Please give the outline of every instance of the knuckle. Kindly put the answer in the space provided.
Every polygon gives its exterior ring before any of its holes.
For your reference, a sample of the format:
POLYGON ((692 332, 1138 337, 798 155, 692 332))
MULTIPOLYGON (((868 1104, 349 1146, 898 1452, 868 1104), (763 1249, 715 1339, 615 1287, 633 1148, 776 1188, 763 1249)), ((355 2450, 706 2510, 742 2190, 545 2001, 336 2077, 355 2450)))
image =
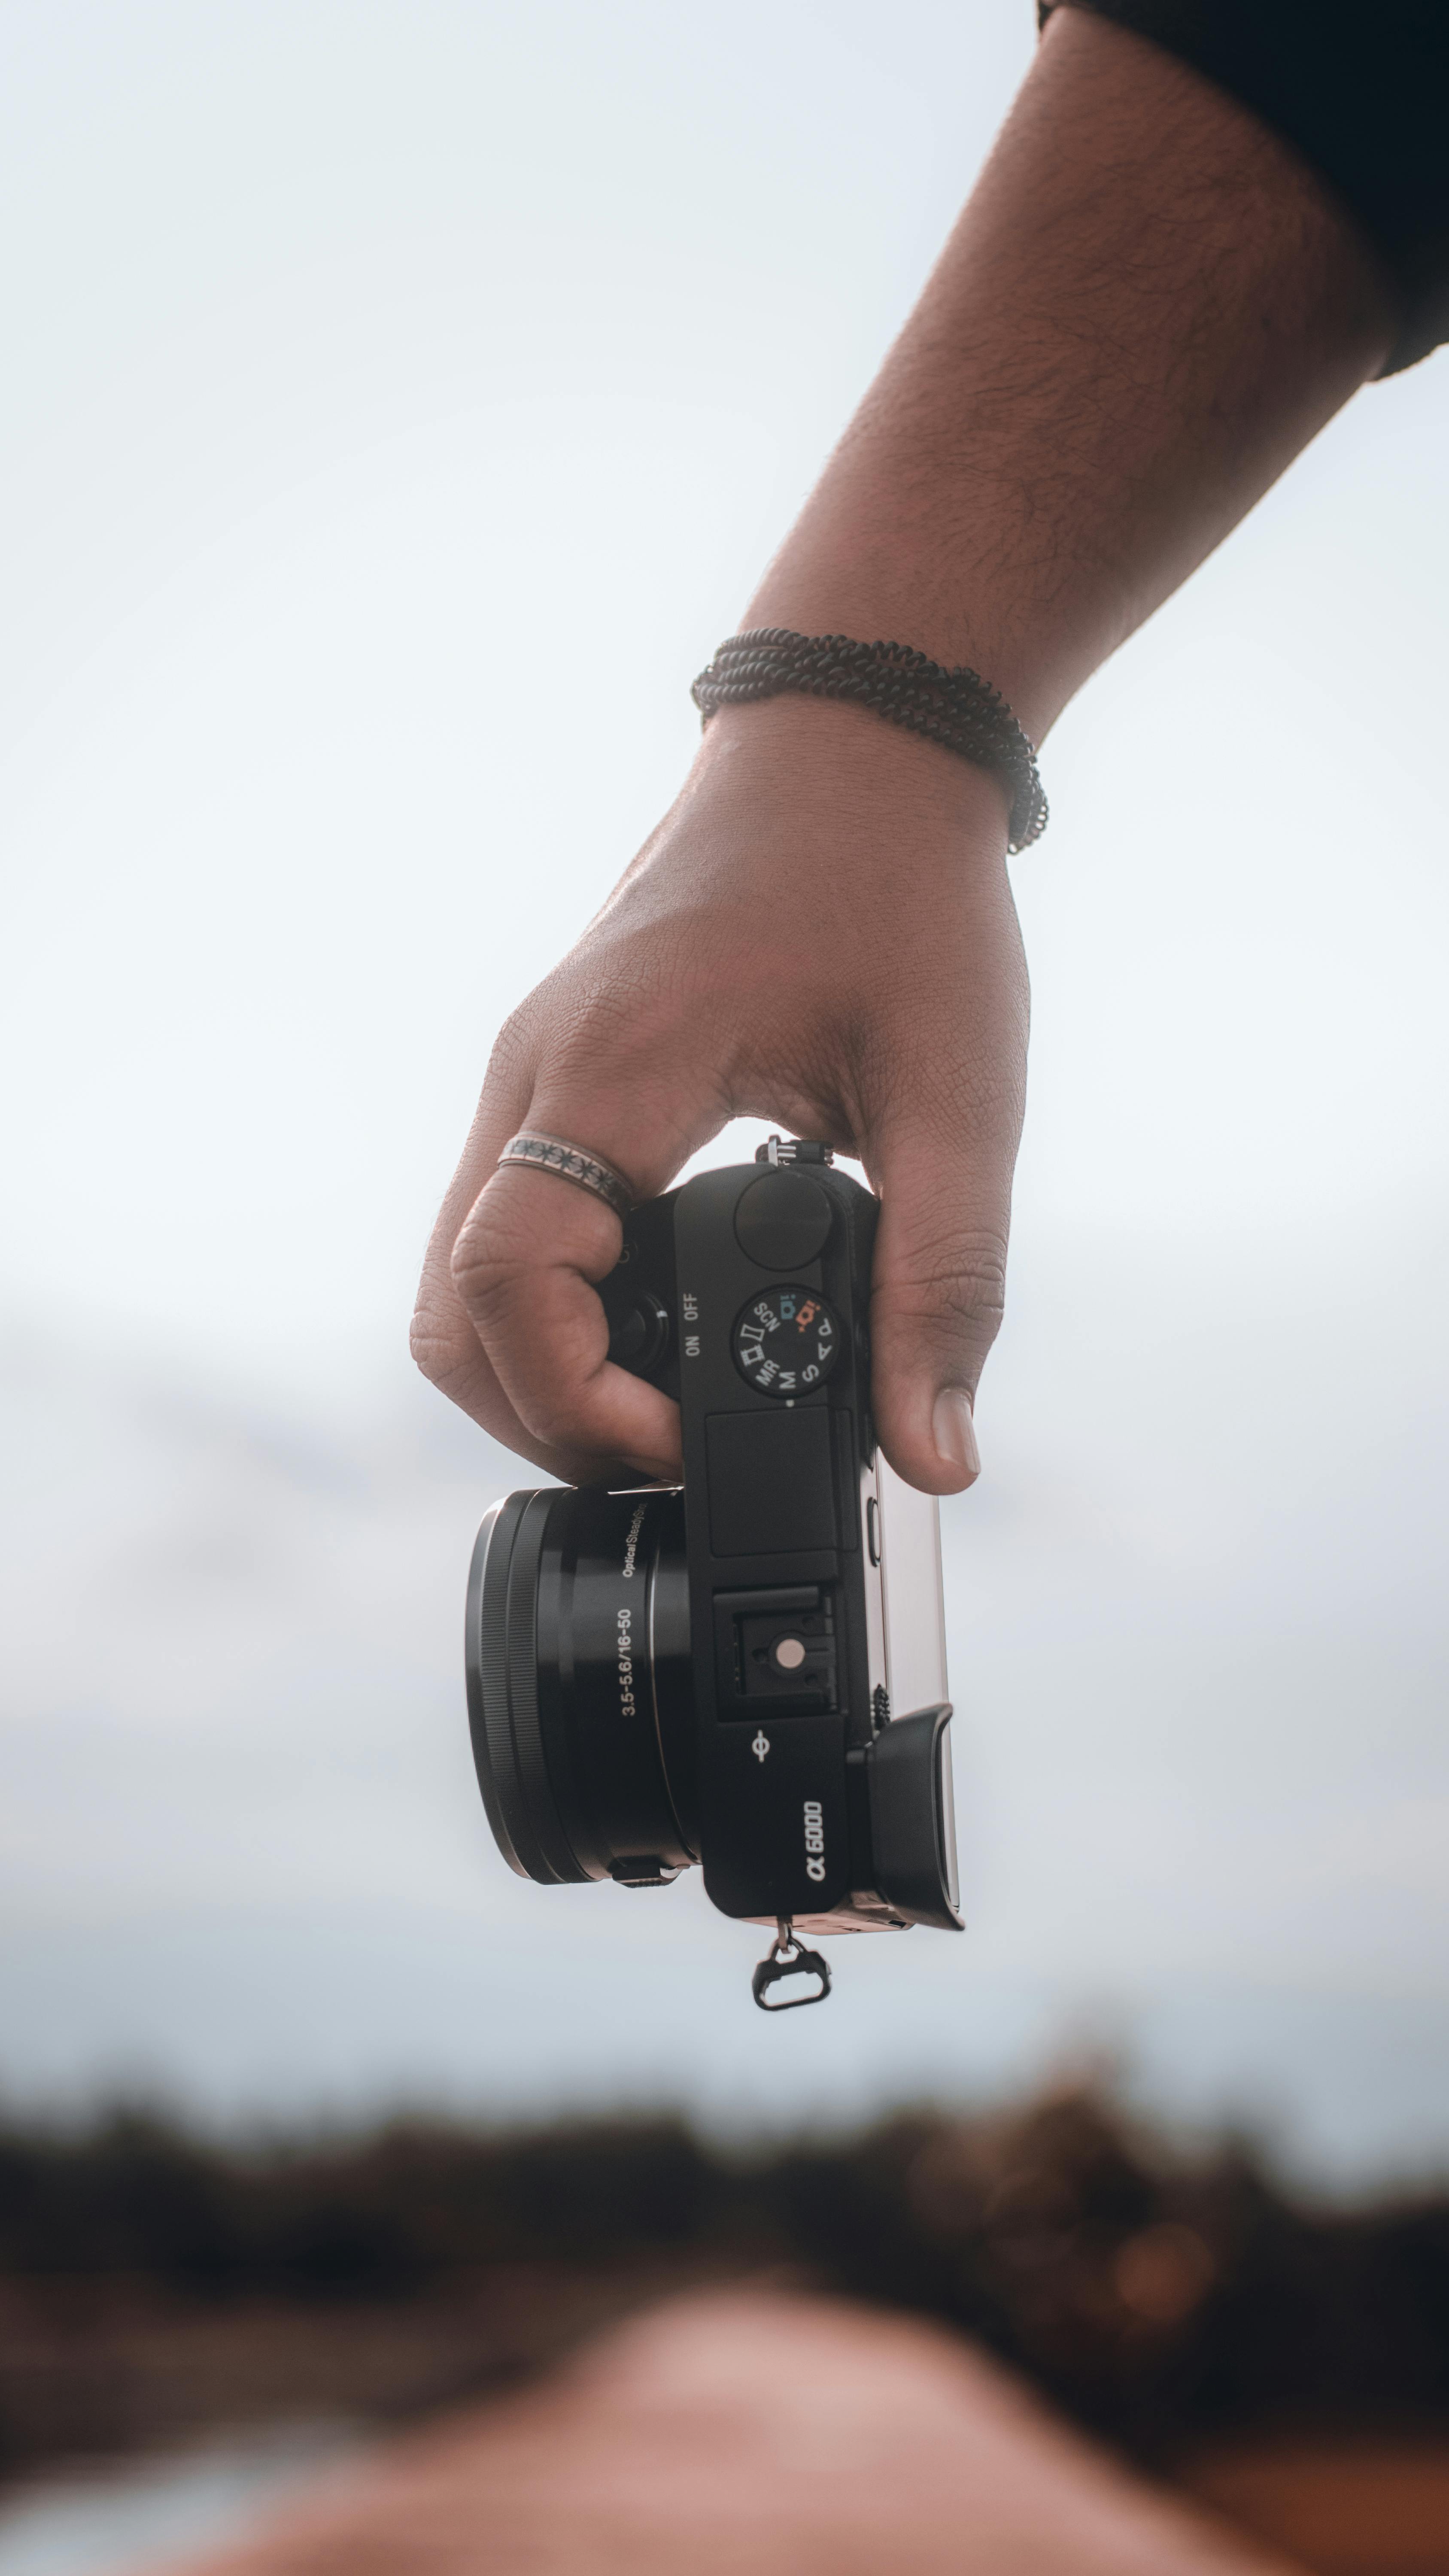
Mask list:
POLYGON ((690 1042, 700 1043, 702 1011, 691 1010, 683 995, 650 996, 647 1002, 626 990, 617 988, 591 997, 558 1032, 549 1054, 549 1076, 567 1089, 594 1090, 600 1083, 622 1085, 649 1079, 652 1069, 687 1062, 690 1042))
POLYGON ((493 1176, 462 1223, 449 1257, 450 1280, 475 1323, 526 1299, 550 1295, 560 1277, 598 1277, 617 1261, 621 1233, 620 1220, 612 1209, 547 1174, 503 1170, 493 1176))
POLYGON ((561 1454, 587 1457, 602 1453, 603 1444, 594 1437, 589 1408, 581 1398, 566 1399, 562 1391, 534 1386, 519 1398, 519 1415, 535 1438, 561 1454))
POLYGON ((995 1337, 1005 1313, 1006 1255, 1004 1242, 992 1237, 973 1236, 915 1256, 889 1282, 890 1304, 896 1315, 944 1344, 985 1348, 995 1337))
POLYGON ((442 1316, 433 1304, 421 1301, 411 1321, 409 1337, 411 1355, 420 1372, 441 1392, 460 1403, 477 1369, 478 1351, 475 1337, 460 1330, 456 1319, 442 1316))
POLYGON ((541 988, 513 1010, 497 1032, 490 1054, 487 1079, 490 1084, 511 1085, 525 1077, 536 1055, 541 988))
POLYGON ((489 1331, 505 1318, 518 1268, 500 1247, 496 1229, 470 1217, 459 1234, 450 1259, 450 1275, 476 1329, 487 1339, 489 1331))
POLYGON ((536 1234, 527 1231, 527 1217, 514 1218, 506 1206, 481 1206, 465 1223, 454 1246, 450 1267, 453 1285, 465 1306, 479 1359, 505 1382, 514 1413, 534 1439, 554 1449, 576 1451, 591 1449, 590 1418, 598 1391, 594 1381, 605 1357, 608 1330, 601 1305, 561 1307, 545 1279, 541 1306, 536 1234))

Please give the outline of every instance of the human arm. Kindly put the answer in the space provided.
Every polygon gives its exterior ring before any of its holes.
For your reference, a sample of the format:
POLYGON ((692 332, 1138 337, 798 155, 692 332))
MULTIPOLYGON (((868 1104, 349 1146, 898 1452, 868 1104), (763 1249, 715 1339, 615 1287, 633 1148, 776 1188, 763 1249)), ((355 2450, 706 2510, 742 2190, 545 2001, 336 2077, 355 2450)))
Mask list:
MULTIPOLYGON (((1027 991, 1005 867, 1006 801, 994 779, 852 707, 787 698, 715 717, 680 797, 568 957, 508 1023, 427 1260, 414 1342, 427 1373, 508 1444, 567 1476, 623 1460, 648 1473, 677 1473, 677 1423, 663 1396, 607 1364, 603 1315, 591 1286, 617 1257, 618 1219, 566 1183, 494 1167, 504 1140, 527 1123, 593 1148, 649 1196, 732 1114, 768 1115, 862 1157, 883 1202, 872 1315, 875 1413, 891 1463, 928 1491, 957 1491, 975 1472, 969 1404, 1001 1310, 1011 1178, 1023 1104, 1027 991), (810 935, 780 940, 782 916, 810 935)), ((1001 139, 915 311, 741 623, 894 638, 988 675, 1037 741, 1087 676, 1216 545, 1391 346, 1397 318, 1393 288, 1351 217, 1291 149, 1214 85, 1135 34, 1068 8, 1053 21, 1001 139)))

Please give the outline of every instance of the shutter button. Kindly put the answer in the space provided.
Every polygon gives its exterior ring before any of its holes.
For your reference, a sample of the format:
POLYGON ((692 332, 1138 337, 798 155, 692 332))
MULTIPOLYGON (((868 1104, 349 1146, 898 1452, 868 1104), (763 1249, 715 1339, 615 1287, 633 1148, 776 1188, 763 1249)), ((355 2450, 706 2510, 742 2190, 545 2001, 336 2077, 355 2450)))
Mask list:
POLYGON ((781 1271, 797 1271, 817 1258, 830 1236, 834 1211, 827 1192, 803 1171, 782 1169, 765 1173, 746 1187, 736 1204, 734 1226, 740 1249, 759 1267, 781 1271))

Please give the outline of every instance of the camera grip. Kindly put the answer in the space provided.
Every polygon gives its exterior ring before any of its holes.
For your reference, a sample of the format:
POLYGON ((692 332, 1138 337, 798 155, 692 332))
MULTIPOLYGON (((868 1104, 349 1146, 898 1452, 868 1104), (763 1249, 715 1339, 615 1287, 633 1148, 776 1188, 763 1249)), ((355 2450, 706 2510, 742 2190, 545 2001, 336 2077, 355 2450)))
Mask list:
POLYGON ((945 1703, 892 1720, 875 1739, 867 1754, 869 1813, 875 1886, 888 1903, 909 1920, 941 1929, 964 1929, 957 1905, 954 1820, 951 1796, 948 1730, 953 1708, 945 1703))

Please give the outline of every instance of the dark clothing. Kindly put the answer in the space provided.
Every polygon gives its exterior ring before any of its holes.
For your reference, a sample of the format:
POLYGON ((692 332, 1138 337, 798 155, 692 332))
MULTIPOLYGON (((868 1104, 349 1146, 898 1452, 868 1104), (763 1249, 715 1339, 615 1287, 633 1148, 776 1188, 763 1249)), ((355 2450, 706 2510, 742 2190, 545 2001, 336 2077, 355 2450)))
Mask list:
MULTIPOLYGON (((1410 365, 1449 336, 1449 0, 1071 0, 1158 42, 1230 91, 1297 148, 1342 199, 1401 288, 1403 325, 1384 372, 1410 365)), ((1042 0, 1042 18, 1058 0, 1042 0)))

